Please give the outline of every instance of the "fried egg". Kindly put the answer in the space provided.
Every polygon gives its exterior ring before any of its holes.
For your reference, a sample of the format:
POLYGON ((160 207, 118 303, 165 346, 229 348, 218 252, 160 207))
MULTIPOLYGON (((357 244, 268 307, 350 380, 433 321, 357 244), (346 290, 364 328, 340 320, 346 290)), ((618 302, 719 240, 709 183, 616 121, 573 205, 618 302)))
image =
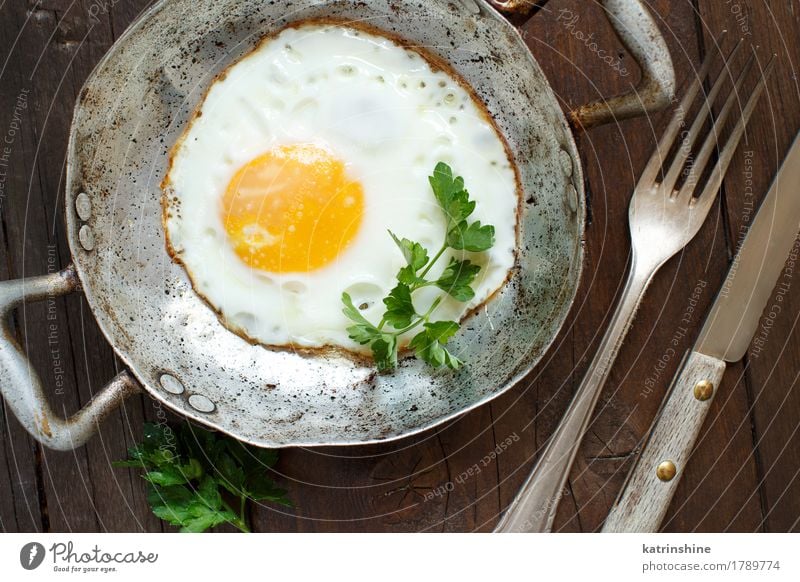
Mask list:
MULTIPOLYGON (((518 189, 515 171, 505 144, 486 111, 461 80, 419 53, 372 31, 337 24, 307 23, 270 37, 214 81, 186 130, 172 151, 170 168, 163 184, 164 222, 170 254, 186 269, 195 288, 231 330, 258 344, 307 348, 336 347, 356 352, 369 351, 348 338, 349 321, 342 313, 341 292, 348 292, 365 317, 378 322, 385 308, 382 300, 396 284, 396 274, 405 261, 387 231, 423 244, 433 256, 444 240, 445 220, 427 181, 438 161, 448 163, 464 179, 477 208, 470 219, 495 226, 495 245, 485 253, 447 251, 428 275, 435 278, 453 256, 470 259, 483 267, 473 285, 476 295, 466 304, 447 297, 436 310, 435 319, 459 320, 503 285, 515 260, 518 189)), ((435 288, 425 288, 413 296, 423 309, 431 303, 435 288)))

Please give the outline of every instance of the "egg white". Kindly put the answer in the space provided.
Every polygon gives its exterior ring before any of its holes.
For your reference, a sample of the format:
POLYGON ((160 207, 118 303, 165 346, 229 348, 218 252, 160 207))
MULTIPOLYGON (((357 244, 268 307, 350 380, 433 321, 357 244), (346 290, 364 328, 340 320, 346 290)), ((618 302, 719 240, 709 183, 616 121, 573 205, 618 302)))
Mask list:
MULTIPOLYGON (((173 150, 172 166, 164 182, 165 223, 170 249, 190 274, 195 290, 207 300, 228 327, 261 344, 312 348, 331 346, 364 352, 345 332, 351 322, 342 314, 341 293, 347 291, 368 319, 378 322, 384 310, 381 300, 392 288, 404 259, 386 231, 423 243, 433 255, 444 238, 444 220, 427 180, 438 161, 447 162, 464 180, 477 206, 471 219, 496 226, 496 244, 487 253, 456 253, 484 266, 473 286, 477 295, 467 304, 448 298, 438 307, 434 318, 458 320, 502 286, 514 262, 518 197, 516 177, 503 141, 483 109, 454 77, 442 70, 434 70, 422 55, 368 31, 332 24, 311 24, 284 30, 231 67, 210 87, 197 115, 173 150), (348 175, 362 183, 365 199, 364 218, 355 238, 330 265, 308 272, 275 274, 250 268, 238 258, 229 242, 220 215, 221 199, 230 180, 241 166, 278 145, 312 143, 330 150, 345 163, 348 175)), ((414 296, 419 310, 428 307, 433 289, 425 289, 414 296)), ((448 250, 430 275, 439 274, 453 254, 448 250)))

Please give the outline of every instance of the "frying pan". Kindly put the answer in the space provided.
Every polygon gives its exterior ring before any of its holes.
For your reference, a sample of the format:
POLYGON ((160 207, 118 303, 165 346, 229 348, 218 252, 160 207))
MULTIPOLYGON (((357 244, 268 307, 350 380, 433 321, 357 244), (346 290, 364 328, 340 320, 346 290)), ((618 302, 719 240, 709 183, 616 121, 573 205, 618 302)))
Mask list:
MULTIPOLYGON (((356 444, 397 438, 430 428, 502 394, 539 361, 565 321, 582 271, 585 206, 583 172, 571 127, 588 128, 668 105, 674 90, 674 73, 666 45, 641 0, 606 0, 602 3, 616 31, 643 71, 640 85, 628 95, 589 104, 566 115, 521 36, 490 3, 478 0, 294 0, 290 2, 223 0, 161 0, 145 12, 114 44, 84 85, 75 108, 68 147, 65 216, 73 264, 58 273, 0 283, 0 308, 4 321, 0 347, 0 387, 6 403, 33 437, 50 448, 68 450, 85 443, 99 422, 126 397, 142 390, 180 414, 254 445, 269 447, 356 444), (405 359, 393 374, 377 375, 371 367, 336 354, 310 356, 252 345, 226 329, 192 288, 185 270, 168 257, 161 221, 160 188, 169 152, 215 75, 250 51, 262 37, 295 22, 321 18, 365 22, 447 61, 476 91, 506 138, 519 171, 523 193, 517 261, 509 282, 485 307, 465 321, 451 348, 469 364, 457 372, 434 371, 416 358, 405 359), (17 305, 82 290, 103 333, 127 367, 76 414, 66 420, 53 413, 37 376, 7 325, 9 311, 17 305)), ((516 11, 529 2, 495 2, 497 8, 516 11)))

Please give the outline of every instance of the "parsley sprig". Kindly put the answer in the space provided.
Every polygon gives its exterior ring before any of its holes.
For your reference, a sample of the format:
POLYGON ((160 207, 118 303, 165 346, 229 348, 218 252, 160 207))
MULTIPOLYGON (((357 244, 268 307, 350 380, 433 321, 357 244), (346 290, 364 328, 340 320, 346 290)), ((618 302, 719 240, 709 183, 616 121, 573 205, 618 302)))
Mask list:
POLYGON ((444 242, 431 259, 427 249, 417 242, 389 233, 402 253, 406 263, 397 274, 397 284, 383 300, 386 309, 379 324, 374 324, 364 317, 348 293, 342 293, 343 314, 355 324, 347 329, 350 338, 362 345, 370 345, 377 368, 383 372, 393 370, 398 364, 398 338, 407 332, 421 328, 408 344, 417 356, 437 369, 443 365, 456 370, 464 363, 444 347, 448 341, 460 328, 456 321, 432 321, 432 315, 445 296, 437 296, 428 308, 420 312, 414 304, 412 294, 423 287, 435 286, 459 302, 467 302, 474 298, 475 292, 471 285, 482 268, 468 259, 460 260, 453 257, 437 279, 427 279, 432 268, 448 249, 459 251, 484 252, 493 246, 495 231, 493 225, 482 225, 480 221, 467 221, 475 210, 476 202, 470 199, 462 177, 454 177, 452 170, 447 164, 439 162, 429 180, 433 193, 445 217, 444 242))
POLYGON ((261 449, 244 444, 232 438, 204 430, 186 423, 177 430, 166 424, 144 423, 144 441, 128 449, 128 460, 113 462, 114 467, 130 467, 144 470, 143 477, 147 484, 147 499, 154 514, 161 519, 180 528, 180 532, 200 532, 226 522, 245 532, 250 531, 246 516, 247 501, 268 501, 291 506, 285 490, 278 488, 265 472, 277 462, 277 454, 274 450, 261 449))

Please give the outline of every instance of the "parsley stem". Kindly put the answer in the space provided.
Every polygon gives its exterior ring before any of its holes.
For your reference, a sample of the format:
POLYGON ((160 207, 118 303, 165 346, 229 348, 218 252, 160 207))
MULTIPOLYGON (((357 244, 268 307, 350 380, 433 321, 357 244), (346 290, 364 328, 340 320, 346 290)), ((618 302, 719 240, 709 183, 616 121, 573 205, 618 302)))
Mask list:
POLYGON ((246 497, 242 496, 240 499, 240 517, 243 522, 245 521, 245 513, 246 501, 246 497))
POLYGON ((433 312, 438 306, 441 302, 443 298, 443 296, 438 296, 434 301, 429 309, 425 314, 423 318, 427 321, 430 316, 433 312))
MULTIPOLYGON (((248 526, 244 517, 244 504, 246 500, 246 497, 241 497, 242 506, 241 510, 240 517, 228 522, 244 533, 252 533, 248 526)), ((222 502, 223 507, 235 515, 236 513, 224 499, 222 502)))
POLYGON ((423 322, 427 320, 423 317, 421 317, 410 325, 405 328, 401 330, 398 330, 391 335, 399 336, 419 326, 423 322))
POLYGON ((428 264, 419 276, 420 278, 424 278, 433 266, 442 255, 448 247, 446 242, 445 242, 435 256, 430 260, 428 264))
POLYGON ((425 314, 421 316, 415 321, 410 325, 403 329, 395 331, 392 335, 398 336, 411 330, 417 327, 422 323, 429 321, 429 317, 442 301, 442 297, 440 296, 435 299, 431 306, 425 314))

